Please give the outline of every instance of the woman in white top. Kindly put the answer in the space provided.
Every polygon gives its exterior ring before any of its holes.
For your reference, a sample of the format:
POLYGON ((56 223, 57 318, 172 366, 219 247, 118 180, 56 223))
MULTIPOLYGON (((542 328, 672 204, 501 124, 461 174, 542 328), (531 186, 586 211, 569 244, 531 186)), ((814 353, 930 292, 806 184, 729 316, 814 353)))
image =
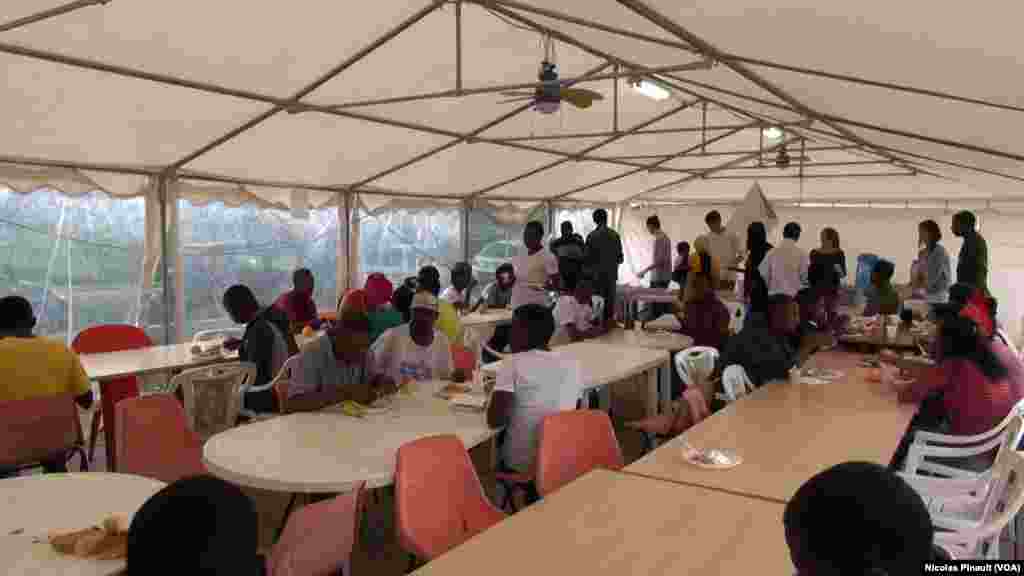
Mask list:
POLYGON ((525 225, 523 237, 527 252, 516 257, 513 262, 516 280, 512 295, 512 309, 528 304, 550 305, 548 291, 554 289, 557 283, 559 269, 556 257, 543 246, 544 227, 539 221, 530 221, 525 225))

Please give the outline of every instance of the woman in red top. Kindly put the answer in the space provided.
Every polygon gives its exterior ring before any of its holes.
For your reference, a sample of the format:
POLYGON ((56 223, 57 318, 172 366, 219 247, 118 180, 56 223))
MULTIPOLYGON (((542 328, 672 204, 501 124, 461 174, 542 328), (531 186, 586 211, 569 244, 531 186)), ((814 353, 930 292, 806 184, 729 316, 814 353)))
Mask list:
POLYGON ((1021 398, 1020 388, 1011 385, 1008 369, 993 351, 991 339, 971 316, 963 312, 955 316, 949 315, 940 322, 941 361, 938 367, 927 372, 917 381, 899 392, 900 401, 919 403, 934 393, 941 392, 946 421, 945 432, 955 435, 973 435, 990 430, 1004 418, 1021 398))

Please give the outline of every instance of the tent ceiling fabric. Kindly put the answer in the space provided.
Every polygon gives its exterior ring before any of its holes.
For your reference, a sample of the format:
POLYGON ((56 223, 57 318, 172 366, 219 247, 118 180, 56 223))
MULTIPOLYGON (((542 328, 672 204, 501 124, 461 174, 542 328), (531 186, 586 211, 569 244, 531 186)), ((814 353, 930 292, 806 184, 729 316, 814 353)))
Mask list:
MULTIPOLYGON (((413 195, 617 202, 640 199, 742 197, 757 177, 770 197, 1020 197, 1024 176, 1024 98, 1018 80, 1024 56, 1014 27, 1024 16, 1024 4, 991 2, 983 11, 972 4, 870 0, 854 4, 785 0, 467 0, 461 2, 379 0, 354 10, 347 4, 302 0, 285 4, 140 0, 112 0, 0 33, 0 62, 7 72, 0 126, 8 136, 0 146, 1 161, 49 161, 61 167, 28 174, 9 169, 5 175, 20 190, 44 177, 71 194, 92 183, 117 195, 137 195, 148 175, 188 159, 181 169, 242 182, 199 188, 276 205, 287 202, 290 187, 313 186, 338 190, 357 184, 413 195), (701 61, 679 26, 716 48, 722 57, 711 69, 657 73, 673 96, 659 102, 636 93, 624 76, 579 84, 605 96, 584 111, 564 103, 561 112, 545 116, 530 109, 493 123, 518 107, 499 92, 457 95, 457 78, 465 90, 536 82, 538 64, 546 55, 539 26, 553 36, 555 61, 563 78, 614 73, 622 66, 665 67, 701 61), (787 139, 805 137, 807 148, 849 145, 854 138, 882 148, 809 151, 812 162, 834 165, 804 168, 805 181, 780 177, 800 174, 798 167, 756 169, 761 127, 738 128, 751 122, 806 123, 803 105, 822 116, 810 124, 786 126, 787 139), (795 67, 936 91, 992 103, 988 106, 784 69, 795 67), (297 94, 315 109, 265 115, 297 94), (103 71, 47 61, 47 54, 110 65, 103 71), (351 107, 352 103, 446 92, 443 97, 351 107), (798 102, 736 72, 738 61, 798 102), (950 178, 894 176, 912 165, 950 178), (100 172, 108 164, 144 173, 124 175, 100 172), (867 163, 896 156, 904 164, 867 163), (190 82, 192 89, 153 80, 190 82), (457 59, 457 30, 463 39, 457 59)), ((0 25, 66 3, 60 0, 8 0, 0 4, 0 25)))

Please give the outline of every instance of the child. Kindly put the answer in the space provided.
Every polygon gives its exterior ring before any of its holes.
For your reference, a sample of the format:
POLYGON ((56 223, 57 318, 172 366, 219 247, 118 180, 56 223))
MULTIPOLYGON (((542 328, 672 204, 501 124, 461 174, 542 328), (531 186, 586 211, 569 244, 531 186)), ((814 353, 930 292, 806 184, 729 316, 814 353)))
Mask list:
POLYGON ((562 333, 574 342, 599 336, 605 332, 603 317, 603 299, 594 295, 591 283, 585 279, 580 279, 577 275, 569 274, 562 278, 563 287, 565 291, 556 304, 554 311, 556 323, 556 332, 562 333))
POLYGON ((690 246, 688 242, 683 241, 677 244, 677 256, 673 266, 672 280, 684 288, 686 285, 689 268, 689 260, 690 246))
POLYGON ((900 301, 899 296, 891 284, 891 280, 894 273, 894 266, 892 262, 885 260, 879 260, 875 265, 871 275, 872 286, 867 292, 867 300, 863 316, 890 315, 898 314, 900 309, 900 301))

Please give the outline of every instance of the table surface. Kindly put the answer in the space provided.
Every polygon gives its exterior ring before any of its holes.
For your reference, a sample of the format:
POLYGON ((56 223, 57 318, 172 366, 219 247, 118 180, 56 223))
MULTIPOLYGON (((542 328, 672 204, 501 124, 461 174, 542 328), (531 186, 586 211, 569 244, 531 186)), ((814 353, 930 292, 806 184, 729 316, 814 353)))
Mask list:
POLYGON ((211 356, 197 356, 191 352, 191 343, 165 345, 107 353, 80 355, 80 361, 91 380, 102 380, 132 375, 141 375, 189 368, 237 360, 237 353, 211 356))
POLYGON ((423 437, 440 434, 456 434, 468 449, 489 440, 496 432, 487 426, 484 414, 450 409, 448 401, 433 396, 445 383, 435 381, 417 383, 414 395, 396 395, 393 409, 385 413, 356 418, 342 414, 336 405, 320 412, 290 414, 240 426, 216 435, 207 441, 203 450, 204 462, 211 473, 229 482, 254 488, 291 493, 343 493, 361 481, 366 481, 369 488, 389 485, 393 479, 396 451, 401 445, 423 437))
MULTIPOLYGON (((594 339, 553 348, 553 352, 576 358, 580 361, 584 388, 588 389, 600 387, 660 367, 669 361, 670 357, 667 351, 633 346, 605 344, 594 339)), ((481 371, 496 374, 501 365, 501 361, 482 366, 481 371)))
POLYGON ((845 377, 830 384, 770 383, 728 406, 628 467, 629 472, 682 483, 708 487, 785 503, 808 478, 830 466, 846 461, 868 461, 888 465, 916 409, 915 405, 899 404, 894 394, 883 390, 881 384, 868 383, 865 378, 867 370, 856 365, 861 356, 828 352, 815 362, 819 366, 843 370, 845 377), (687 464, 682 457, 685 441, 700 449, 734 449, 744 461, 739 466, 726 470, 707 470, 687 464))
POLYGON ((495 309, 491 308, 484 312, 474 312, 460 317, 461 322, 464 326, 469 328, 506 323, 511 323, 513 316, 513 312, 509 309, 495 309))
POLYGON ((591 341, 612 345, 648 348, 673 352, 686 349, 693 345, 693 338, 676 332, 655 332, 640 330, 631 330, 615 329, 602 336, 591 341))
POLYGON ((9 576, 51 574, 93 576, 106 576, 124 568, 124 560, 89 560, 58 554, 49 544, 46 537, 51 532, 68 532, 97 525, 109 516, 116 515, 130 518, 145 501, 165 485, 160 481, 133 475, 102 473, 73 473, 26 476, 0 480, 0 500, 3 512, 0 517, 0 562, 6 567, 3 573, 9 576), (42 539, 38 544, 33 539, 42 539))
POLYGON ((790 574, 794 572, 784 537, 781 504, 597 469, 429 563, 413 574, 424 576, 520 576, 524 574, 585 574, 592 576, 710 574, 790 574))

